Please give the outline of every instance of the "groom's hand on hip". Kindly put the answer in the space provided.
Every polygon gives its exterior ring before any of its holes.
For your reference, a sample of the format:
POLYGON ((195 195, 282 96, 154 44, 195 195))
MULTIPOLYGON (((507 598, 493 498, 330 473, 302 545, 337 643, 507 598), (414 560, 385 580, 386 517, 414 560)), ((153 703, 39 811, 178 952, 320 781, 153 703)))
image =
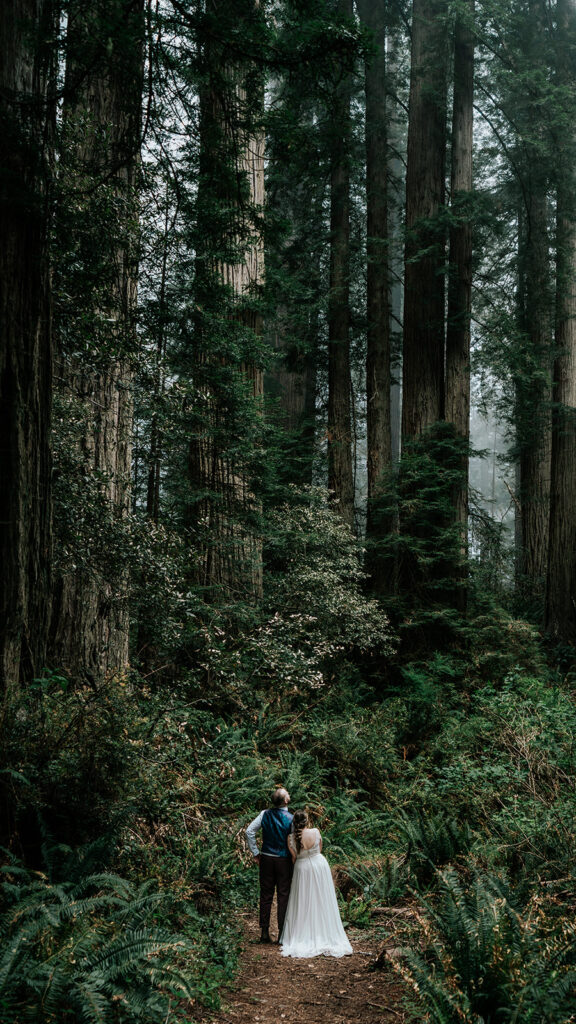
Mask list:
POLYGON ((259 865, 260 863, 260 855, 258 855, 253 858, 256 865, 259 865))

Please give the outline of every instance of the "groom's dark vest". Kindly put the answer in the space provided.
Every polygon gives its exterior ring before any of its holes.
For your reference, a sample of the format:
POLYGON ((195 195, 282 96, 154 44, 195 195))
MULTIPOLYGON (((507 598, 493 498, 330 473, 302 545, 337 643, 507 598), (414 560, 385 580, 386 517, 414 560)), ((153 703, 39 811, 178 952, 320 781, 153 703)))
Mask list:
POLYGON ((265 810, 261 823, 262 833, 262 844, 261 853, 285 858, 290 856, 287 846, 287 838, 291 828, 293 816, 285 807, 275 808, 265 810))

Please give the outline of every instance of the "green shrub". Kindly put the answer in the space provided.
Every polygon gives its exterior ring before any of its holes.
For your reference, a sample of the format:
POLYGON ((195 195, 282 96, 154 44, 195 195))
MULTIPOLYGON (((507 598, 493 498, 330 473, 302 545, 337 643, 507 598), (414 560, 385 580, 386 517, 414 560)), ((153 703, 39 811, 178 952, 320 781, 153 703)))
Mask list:
POLYGON ((457 821, 442 813, 434 813, 420 809, 412 816, 405 812, 400 814, 399 831, 407 845, 406 859, 411 875, 419 885, 428 885, 436 875, 436 868, 454 862, 469 850, 472 842, 472 835, 468 825, 457 821))
POLYGON ((522 1024, 568 1024, 573 1007, 576 978, 574 967, 574 934, 568 943, 561 932, 547 934, 537 913, 520 911, 509 886, 499 878, 476 873, 467 886, 453 869, 447 869, 438 876, 439 898, 422 901, 425 917, 422 923, 422 951, 407 950, 400 970, 418 997, 410 1001, 415 1013, 421 1014, 423 1009, 430 1024, 496 1024, 507 1019, 522 1024))
POLYGON ((370 926, 372 919, 373 903, 362 894, 350 893, 346 900, 340 900, 339 902, 341 917, 344 926, 352 926, 358 928, 366 928, 370 926))
POLYGON ((25 691, 5 699, 0 710, 0 799, 6 810, 4 820, 10 823, 10 842, 13 848, 25 849, 34 867, 41 867, 39 844, 80 846, 106 834, 113 836, 135 811, 137 792, 141 800, 147 779, 142 772, 141 754, 149 740, 150 724, 134 690, 124 678, 108 680, 99 687, 73 686, 60 674, 48 673, 25 691))
POLYGON ((351 886, 351 892, 361 895, 363 900, 373 909, 384 906, 393 906, 401 899, 405 897, 407 891, 408 873, 405 860, 397 857, 388 856, 374 861, 360 861, 347 867, 346 874, 351 886))
POLYGON ((3 869, 2 902, 5 908, 0 921, 2 948, 0 964, 0 1002, 3 1024, 41 1024, 85 1021, 97 1024, 122 1024, 134 1021, 163 1022, 173 1001, 192 998, 193 992, 184 959, 192 954, 191 942, 182 934, 176 934, 156 924, 166 898, 148 884, 137 888, 123 878, 112 874, 89 876, 77 884, 50 884, 45 877, 11 865, 3 869))
POLYGON ((353 706, 339 714, 313 713, 306 723, 303 741, 329 776, 334 785, 362 790, 373 803, 381 804, 389 798, 388 790, 390 777, 397 769, 399 758, 395 743, 394 729, 388 709, 384 707, 359 708, 353 706))

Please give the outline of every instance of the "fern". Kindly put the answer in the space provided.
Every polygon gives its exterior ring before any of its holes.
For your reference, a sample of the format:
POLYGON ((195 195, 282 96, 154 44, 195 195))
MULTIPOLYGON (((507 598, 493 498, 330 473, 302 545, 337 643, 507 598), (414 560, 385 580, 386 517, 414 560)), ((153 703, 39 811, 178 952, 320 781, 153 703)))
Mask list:
POLYGON ((492 876, 476 874, 469 885, 465 885, 453 868, 438 874, 440 893, 438 900, 421 900, 427 919, 424 929, 425 947, 423 953, 407 950, 401 970, 418 996, 418 1008, 425 1006, 431 1024, 499 1024, 504 1020, 522 1024, 568 1024, 575 991, 574 948, 573 936, 558 941, 549 937, 547 943, 542 942, 535 924, 516 907, 513 894, 505 882, 492 876))
POLYGON ((361 862, 348 867, 347 874, 356 888, 362 893, 364 898, 377 906, 394 904, 404 893, 406 888, 406 868, 398 858, 387 857, 374 863, 361 862))
POLYGON ((407 843, 406 861, 409 865, 411 873, 418 882, 424 885, 430 883, 435 876, 435 869, 455 860, 470 849, 472 841, 472 833, 467 823, 461 823, 442 814, 426 813, 420 809, 415 818, 401 812, 400 830, 407 843))
POLYGON ((165 1020, 172 994, 185 999, 191 997, 190 981, 183 968, 184 955, 191 947, 185 938, 151 924, 162 897, 147 884, 138 888, 116 874, 95 874, 77 883, 50 884, 43 876, 33 876, 12 865, 2 869, 6 878, 2 888, 6 908, 0 920, 3 949, 0 959, 0 1003, 3 1023, 84 1021, 88 1024, 116 1024, 142 1020, 149 1022, 165 1020))

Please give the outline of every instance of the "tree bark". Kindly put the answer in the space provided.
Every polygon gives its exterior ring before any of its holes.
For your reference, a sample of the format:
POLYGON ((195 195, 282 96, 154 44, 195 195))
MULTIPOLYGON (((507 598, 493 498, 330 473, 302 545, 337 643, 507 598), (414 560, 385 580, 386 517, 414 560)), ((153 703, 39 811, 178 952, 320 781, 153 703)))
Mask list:
MULTIPOLYGON (((401 448, 402 343, 403 327, 403 261, 404 253, 403 224, 405 201, 405 174, 404 163, 401 157, 402 147, 402 133, 398 123, 404 118, 395 89, 387 95, 388 143, 387 179, 388 187, 387 203, 388 239, 388 258, 390 282, 390 318, 389 331, 391 351, 391 390, 390 407, 391 457, 393 462, 399 462, 401 448)), ((396 82, 399 72, 399 43, 390 35, 387 39, 387 77, 396 82)))
MULTIPOLYGON (((276 404, 279 424, 284 433, 281 442, 281 478, 296 484, 312 485, 315 452, 317 367, 321 325, 320 310, 323 297, 321 261, 325 227, 323 210, 326 198, 325 168, 321 160, 317 139, 316 104, 304 101, 299 97, 293 99, 292 116, 305 123, 310 141, 303 153, 299 151, 290 174, 282 173, 285 156, 281 154, 278 165, 282 183, 276 183, 272 200, 277 210, 290 221, 291 229, 280 256, 282 271, 289 283, 286 298, 277 314, 274 341, 277 357, 275 364, 265 377, 265 392, 276 404)), ((274 149, 270 157, 273 167, 276 156, 274 149)))
MULTIPOLYGON (((454 89, 451 157, 451 207, 453 218, 450 231, 448 314, 446 345, 446 392, 445 419, 455 425, 458 435, 468 440, 469 436, 470 404, 470 324, 472 277, 472 228, 470 215, 462 205, 471 191, 473 184, 472 148, 473 142, 473 99, 474 67, 473 0, 469 0, 468 12, 458 15, 455 27, 454 89)), ((459 517, 464 526, 466 521, 466 498, 459 503, 459 517)))
MULTIPOLYGON (((352 448, 350 342, 349 334, 350 324, 350 171, 349 164, 351 83, 349 74, 343 71, 334 91, 331 118, 332 143, 330 185, 330 261, 328 323, 328 485, 338 503, 343 520, 354 528, 354 494, 352 448)), ((338 0, 339 15, 351 20, 353 16, 352 0, 338 0)))
MULTIPOLYGON (((518 554, 518 586, 532 606, 534 614, 542 618, 546 573, 548 564, 551 440, 552 305, 550 271, 550 244, 548 232, 548 205, 547 192, 550 169, 540 143, 545 128, 540 107, 529 100, 523 113, 529 128, 528 140, 524 145, 525 168, 523 186, 524 203, 519 259, 524 292, 521 298, 521 327, 524 343, 516 385, 516 433, 519 458, 520 550, 518 554), (535 144, 529 140, 534 132, 538 138, 535 144)), ((527 46, 536 63, 546 16, 542 0, 530 0, 531 23, 527 46)))
MULTIPOLYGON (((557 248, 556 307, 556 336, 554 372, 549 553, 547 573, 545 625, 548 632, 559 642, 576 646, 576 201, 575 147, 576 137, 563 141, 559 148, 560 162, 558 167, 556 244, 557 248)), ((573 0, 557 0, 558 31, 558 80, 569 88, 573 98, 575 81, 570 55, 576 39, 576 5, 573 0)), ((573 121, 574 115, 573 99, 568 110, 573 121)))
POLYGON ((0 686, 11 688, 31 681, 45 666, 51 575, 51 393, 53 369, 50 281, 47 256, 49 216, 48 187, 51 158, 51 131, 55 105, 49 91, 52 72, 52 57, 48 42, 56 36, 54 8, 50 0, 4 0, 0 7, 0 112, 2 124, 3 163, 0 190, 0 556, 2 583, 0 601, 0 686))
MULTIPOLYGON (((76 347, 82 347, 82 316, 93 326, 83 355, 72 354, 65 339, 60 357, 64 400, 70 402, 84 422, 79 455, 86 479, 98 490, 98 512, 111 535, 122 531, 130 503, 132 408, 131 380, 128 353, 133 346, 137 279, 135 232, 137 213, 134 195, 139 156, 143 61, 143 0, 101 0, 89 8, 80 0, 69 4, 68 21, 64 151, 62 175, 64 186, 62 225, 79 254, 80 273, 63 271, 65 286, 74 299, 74 310, 61 310, 62 334, 78 332, 76 347)), ((127 571, 105 559, 102 566, 77 564, 73 547, 67 552, 56 591, 52 627, 52 656, 55 662, 74 677, 98 679, 126 668, 129 658, 129 582, 127 571)))
POLYGON ((359 0, 358 9, 361 20, 372 31, 376 52, 366 63, 365 74, 366 118, 366 191, 367 213, 367 353, 366 366, 367 388, 366 408, 367 414, 367 481, 368 485, 367 538, 375 538, 390 526, 383 522, 375 506, 384 473, 391 464, 391 381, 390 348, 390 287, 388 257, 388 201, 387 176, 389 156, 387 130, 386 17, 387 5, 385 0, 359 0))
POLYGON ((270 376, 271 383, 267 389, 271 397, 277 396, 279 403, 279 417, 280 425, 285 433, 285 464, 282 468, 282 475, 293 483, 307 485, 312 484, 315 434, 316 396, 316 363, 318 346, 319 320, 317 310, 312 310, 305 339, 306 349, 294 351, 287 349, 285 339, 280 331, 276 334, 275 341, 279 362, 270 376))
POLYGON ((221 40, 232 23, 253 18, 260 8, 257 0, 234 5, 230 0, 211 0, 207 9, 207 30, 202 43, 207 77, 200 91, 200 170, 197 205, 196 282, 197 322, 193 372, 202 395, 202 407, 198 407, 189 452, 188 472, 193 491, 189 514, 199 548, 196 575, 210 601, 231 598, 257 602, 262 596, 262 540, 250 521, 259 510, 251 489, 246 459, 230 450, 238 446, 232 434, 233 398, 227 390, 235 380, 249 416, 261 413, 264 374, 256 359, 241 356, 239 363, 230 351, 217 355, 221 341, 212 335, 215 330, 228 337, 234 349, 234 337, 258 339, 263 331, 257 303, 264 276, 263 238, 257 221, 264 204, 264 137, 261 127, 262 83, 254 67, 247 62, 231 61, 221 40), (210 25, 219 25, 219 33, 210 31, 210 25))
POLYGON ((403 339, 403 390, 402 437, 416 437, 444 416, 444 325, 445 229, 437 217, 445 201, 446 123, 446 29, 443 18, 446 10, 446 0, 413 0, 412 43, 406 183, 406 215, 405 286, 403 339))
POLYGON ((519 452, 521 540, 519 584, 530 601, 542 602, 548 557, 551 441, 551 393, 550 388, 552 340, 549 301, 549 255, 547 198, 541 182, 534 179, 528 185, 526 216, 525 267, 525 354, 527 372, 517 383, 516 426, 519 452))
MULTIPOLYGON (((470 435, 470 325, 472 282, 472 223, 465 204, 473 185, 472 148, 473 144, 474 48, 474 0, 468 0, 467 9, 457 13, 454 34, 454 81, 451 160, 451 207, 452 217, 449 239, 449 272, 446 344, 446 379, 445 420, 454 424, 456 434, 468 444, 470 435)), ((454 516, 461 530, 463 557, 467 555, 468 486, 468 451, 462 454, 462 480, 454 496, 454 516)), ((463 586, 459 591, 459 605, 464 611, 466 602, 466 593, 463 586)))

